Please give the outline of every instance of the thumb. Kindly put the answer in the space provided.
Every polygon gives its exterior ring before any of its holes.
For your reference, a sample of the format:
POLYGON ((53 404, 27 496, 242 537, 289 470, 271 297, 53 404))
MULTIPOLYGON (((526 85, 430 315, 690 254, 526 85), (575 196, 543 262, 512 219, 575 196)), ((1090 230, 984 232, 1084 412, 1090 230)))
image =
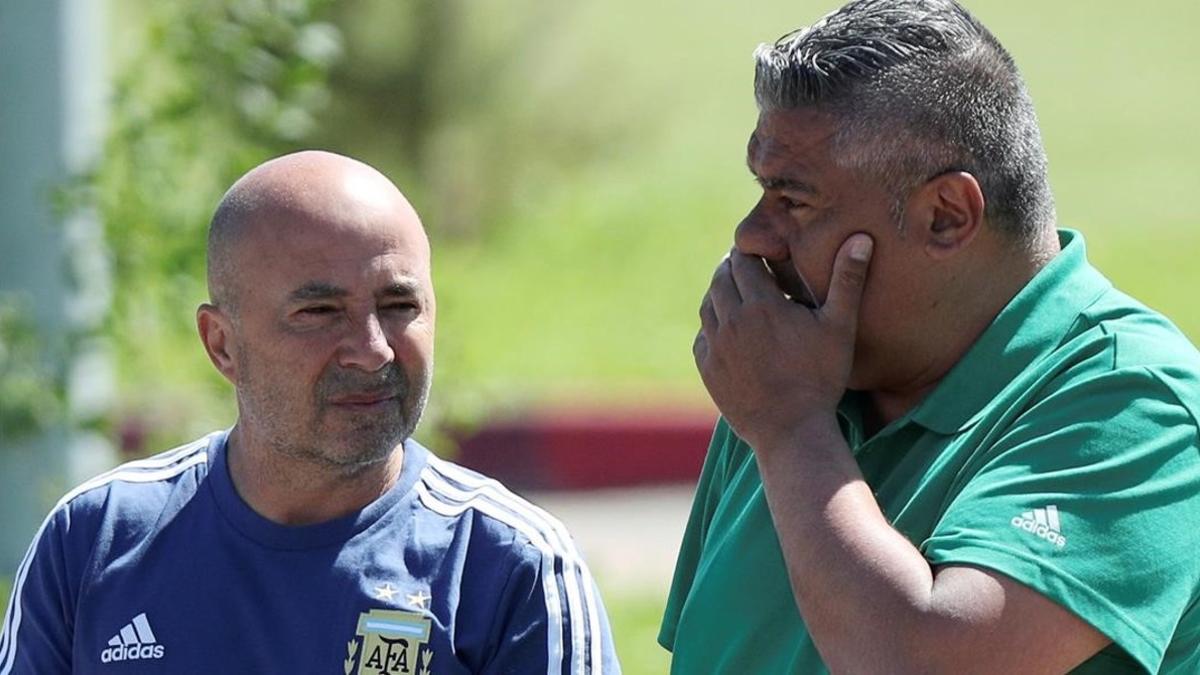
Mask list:
POLYGON ((864 233, 856 233, 847 239, 840 248, 836 258, 826 302, 820 312, 834 322, 851 328, 856 327, 860 303, 867 276, 869 264, 873 250, 873 241, 870 236, 864 233))

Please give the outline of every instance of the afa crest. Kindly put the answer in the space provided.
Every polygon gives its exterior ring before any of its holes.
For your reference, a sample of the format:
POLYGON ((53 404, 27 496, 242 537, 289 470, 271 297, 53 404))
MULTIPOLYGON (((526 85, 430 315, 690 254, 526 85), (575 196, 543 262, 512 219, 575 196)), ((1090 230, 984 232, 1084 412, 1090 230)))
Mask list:
POLYGON ((360 614, 357 626, 356 637, 347 643, 347 657, 344 663, 344 675, 427 675, 432 672, 433 653, 427 644, 430 634, 431 620, 420 614, 390 610, 375 609, 360 614))

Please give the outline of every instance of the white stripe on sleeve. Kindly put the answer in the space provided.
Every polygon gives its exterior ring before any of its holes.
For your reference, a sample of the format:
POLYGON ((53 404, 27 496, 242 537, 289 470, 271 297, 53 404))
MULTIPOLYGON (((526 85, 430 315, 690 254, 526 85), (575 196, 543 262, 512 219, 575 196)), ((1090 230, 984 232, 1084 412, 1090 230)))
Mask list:
POLYGON ((437 487, 451 498, 459 501, 480 496, 485 497, 512 513, 511 517, 528 523, 538 529, 563 561, 562 575, 571 619, 572 647, 572 672, 578 675, 602 672, 602 638, 598 609, 590 574, 571 537, 561 522, 543 510, 511 492, 496 480, 473 475, 455 465, 430 455, 429 464, 442 479, 437 487), (455 482, 468 490, 455 487, 455 482))

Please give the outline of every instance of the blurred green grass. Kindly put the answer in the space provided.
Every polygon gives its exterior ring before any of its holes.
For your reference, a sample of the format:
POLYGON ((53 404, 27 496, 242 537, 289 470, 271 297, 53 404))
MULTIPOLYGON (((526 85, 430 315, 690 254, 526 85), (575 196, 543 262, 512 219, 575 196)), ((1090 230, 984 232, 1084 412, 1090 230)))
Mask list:
POLYGON ((661 675, 669 670, 670 654, 656 642, 666 596, 665 590, 636 592, 630 589, 612 589, 612 592, 605 592, 603 597, 608 613, 619 658, 625 675, 661 675))

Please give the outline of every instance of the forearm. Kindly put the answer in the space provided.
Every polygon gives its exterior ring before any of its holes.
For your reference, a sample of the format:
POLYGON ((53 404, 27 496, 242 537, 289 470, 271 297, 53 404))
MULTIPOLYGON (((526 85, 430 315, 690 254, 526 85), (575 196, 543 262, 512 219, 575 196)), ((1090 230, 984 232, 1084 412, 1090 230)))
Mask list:
POLYGON ((929 656, 954 660, 945 639, 956 631, 942 619, 934 602, 934 579, 931 567, 919 551, 887 522, 842 436, 832 415, 802 424, 791 437, 758 442, 756 452, 770 510, 780 541, 798 608, 819 651, 834 672, 871 672, 936 671, 932 663, 921 661, 929 656))

